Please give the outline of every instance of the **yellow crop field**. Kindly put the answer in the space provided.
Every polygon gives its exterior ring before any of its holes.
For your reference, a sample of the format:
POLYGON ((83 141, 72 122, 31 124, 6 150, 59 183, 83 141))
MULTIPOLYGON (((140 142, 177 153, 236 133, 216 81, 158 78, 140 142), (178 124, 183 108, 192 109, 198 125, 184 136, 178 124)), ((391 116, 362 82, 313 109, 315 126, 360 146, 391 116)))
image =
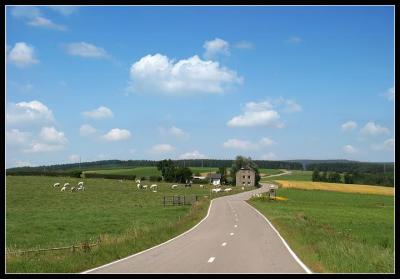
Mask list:
POLYGON ((323 190, 343 192, 353 193, 357 193, 372 194, 394 196, 394 187, 373 186, 369 185, 350 184, 336 183, 315 182, 303 181, 295 181, 279 180, 275 180, 281 187, 286 188, 292 188, 312 190, 323 190))

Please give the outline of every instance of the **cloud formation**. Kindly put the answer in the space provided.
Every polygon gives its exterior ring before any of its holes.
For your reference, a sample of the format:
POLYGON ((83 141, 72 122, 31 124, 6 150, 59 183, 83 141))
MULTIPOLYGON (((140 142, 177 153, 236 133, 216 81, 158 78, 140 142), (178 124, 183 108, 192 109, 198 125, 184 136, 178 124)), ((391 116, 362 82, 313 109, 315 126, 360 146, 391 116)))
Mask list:
POLYGON ((16 104, 12 104, 8 105, 6 114, 6 118, 7 124, 11 125, 24 124, 41 124, 50 123, 54 122, 54 117, 52 111, 48 109, 48 107, 42 103, 38 101, 34 100, 29 102, 21 102, 16 104))
POLYGON ((389 134, 389 129, 383 126, 381 126, 370 121, 362 128, 361 133, 368 136, 375 136, 383 134, 389 134))
POLYGON ((344 152, 349 154, 353 154, 357 152, 357 149, 355 148, 351 145, 346 145, 342 148, 344 152))
POLYGON ((159 131, 161 135, 166 136, 172 136, 179 139, 188 139, 190 135, 181 129, 175 126, 173 126, 169 128, 159 127, 159 131))
POLYGON ((14 46, 9 53, 8 57, 10 62, 18 67, 22 68, 30 65, 39 63, 39 60, 35 58, 35 54, 34 47, 29 45, 24 42, 19 42, 14 45, 14 46))
POLYGON ((282 128, 283 124, 280 120, 280 116, 278 112, 272 109, 271 108, 271 104, 267 102, 262 102, 258 103, 254 102, 250 102, 245 105, 243 114, 234 117, 227 122, 227 126, 232 127, 245 127, 266 126, 271 127, 282 128))
POLYGON ((98 108, 91 111, 86 111, 82 113, 85 116, 90 118, 97 119, 111 118, 113 117, 113 113, 112 112, 109 108, 102 106, 98 107, 98 108))
POLYGON ((200 93, 209 93, 218 94, 227 92, 232 86, 243 83, 243 78, 238 76, 235 72, 220 66, 218 62, 201 60, 197 55, 177 61, 171 60, 166 56, 159 54, 144 56, 130 67, 130 76, 131 84, 130 89, 136 92, 152 92, 172 95, 176 95, 200 93))
POLYGON ((126 140, 130 138, 131 136, 131 132, 125 129, 113 128, 115 129, 111 129, 107 134, 103 135, 103 138, 108 141, 115 141, 126 140))
POLYGON ((44 27, 44 28, 56 30, 63 31, 67 30, 66 26, 60 25, 55 23, 49 19, 44 17, 41 12, 37 7, 29 6, 17 6, 13 8, 11 13, 14 17, 18 19, 25 20, 27 24, 32 26, 39 27, 44 27))
POLYGON ((106 51, 102 48, 89 43, 83 42, 76 42, 74 43, 70 43, 65 46, 66 52, 70 55, 74 56, 78 56, 88 58, 105 58, 109 57, 109 56, 106 51))
POLYGON ((372 144, 370 145, 371 149, 378 151, 393 151, 394 149, 394 140, 395 139, 391 138, 386 140, 382 143, 378 144, 372 144))
POLYGON ((357 127, 357 123, 353 121, 348 121, 344 123, 341 126, 342 131, 344 131, 344 132, 353 130, 357 127))
POLYGON ((213 58, 219 54, 225 55, 228 56, 230 55, 229 48, 229 43, 226 41, 219 38, 215 38, 214 40, 204 42, 203 46, 205 49, 204 58, 209 59, 213 58))

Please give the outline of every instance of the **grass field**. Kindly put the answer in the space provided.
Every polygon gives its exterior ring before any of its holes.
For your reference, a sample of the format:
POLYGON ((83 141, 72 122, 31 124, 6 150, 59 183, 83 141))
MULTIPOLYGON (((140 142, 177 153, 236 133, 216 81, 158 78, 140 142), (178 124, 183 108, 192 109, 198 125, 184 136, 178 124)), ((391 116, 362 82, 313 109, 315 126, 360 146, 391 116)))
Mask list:
POLYGON ((285 189, 278 189, 278 196, 287 197, 287 201, 268 201, 263 198, 252 199, 249 203, 254 206, 268 218, 279 231, 289 245, 305 264, 314 272, 353 273, 394 273, 394 197, 381 195, 357 194, 315 190, 285 189))
POLYGON ((284 171, 285 170, 275 169, 259 169, 260 175, 261 177, 271 175, 280 174, 278 173, 283 173, 284 171))
POLYGON ((375 186, 367 185, 354 184, 332 183, 319 182, 297 181, 288 181, 278 179, 280 180, 275 180, 281 187, 286 188, 293 188, 311 190, 320 190, 335 191, 351 193, 377 194, 383 195, 387 195, 394 196, 394 187, 375 186))
POLYGON ((277 177, 263 177, 261 180, 261 182, 271 181, 277 179, 295 181, 311 181, 312 179, 312 171, 301 171, 295 170, 290 172, 292 173, 290 174, 284 175, 277 177))
MULTIPOLYGON (((83 179, 86 187, 86 192, 60 192, 59 188, 54 189, 52 186, 55 182, 76 184, 82 179, 32 176, 6 176, 6 248, 10 251, 67 246, 77 243, 88 242, 102 241, 100 246, 88 252, 72 252, 68 250, 22 255, 17 255, 8 254, 6 258, 6 272, 79 272, 111 261, 148 248, 171 238, 183 232, 193 226, 205 216, 209 203, 209 198, 203 198, 193 206, 175 206, 163 207, 163 195, 180 194, 206 196, 210 194, 209 185, 201 189, 198 184, 186 189, 182 186, 175 190, 170 189, 171 184, 157 183, 159 188, 157 193, 138 189, 133 181, 125 181, 121 183, 117 180, 103 179, 83 179)), ((234 188, 233 193, 242 191, 238 188, 234 188)))
POLYGON ((151 176, 160 176, 161 172, 156 168, 158 167, 137 167, 135 168, 124 168, 104 169, 85 171, 85 173, 96 173, 105 174, 126 175, 136 175, 137 178, 144 176, 146 177, 151 176))

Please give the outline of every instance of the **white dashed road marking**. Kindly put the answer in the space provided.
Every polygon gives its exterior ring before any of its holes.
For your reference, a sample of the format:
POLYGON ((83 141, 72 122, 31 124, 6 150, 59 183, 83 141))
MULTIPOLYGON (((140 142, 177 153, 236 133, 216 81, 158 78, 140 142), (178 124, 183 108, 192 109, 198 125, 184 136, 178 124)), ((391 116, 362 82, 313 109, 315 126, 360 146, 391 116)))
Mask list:
POLYGON ((230 235, 233 236, 234 234, 235 233, 231 232, 230 235))
POLYGON ((235 228, 239 227, 237 226, 239 225, 234 225, 235 228))
POLYGON ((225 242, 221 244, 223 245, 221 246, 226 246, 228 244, 225 242))
POLYGON ((215 259, 215 257, 210 257, 208 261, 208 263, 212 263, 215 259))

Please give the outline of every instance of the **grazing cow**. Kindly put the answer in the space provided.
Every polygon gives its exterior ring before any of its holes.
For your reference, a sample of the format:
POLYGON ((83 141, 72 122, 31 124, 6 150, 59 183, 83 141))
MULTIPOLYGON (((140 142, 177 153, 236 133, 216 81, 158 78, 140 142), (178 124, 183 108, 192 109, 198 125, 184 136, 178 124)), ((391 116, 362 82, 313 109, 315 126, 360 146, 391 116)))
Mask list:
POLYGON ((65 191, 66 190, 66 186, 63 186, 61 189, 61 191, 65 191))
POLYGON ((176 185, 172 185, 171 188, 172 189, 174 189, 178 187, 178 185, 174 184, 176 185))
POLYGON ((142 188, 146 190, 147 190, 147 187, 149 186, 145 185, 142 187, 142 188))
POLYGON ((60 183, 56 183, 52 186, 55 187, 59 187, 60 185, 60 183))
POLYGON ((140 189, 141 187, 141 185, 139 184, 137 184, 137 188, 140 189))
POLYGON ((81 181, 78 183, 78 186, 83 186, 84 183, 81 181))
POLYGON ((200 185, 200 188, 203 188, 203 185, 200 185))
POLYGON ((217 193, 221 191, 221 188, 216 188, 212 189, 212 192, 217 193))
POLYGON ((229 192, 233 189, 231 188, 227 188, 223 191, 228 192, 229 192))
POLYGON ((70 186, 70 184, 69 183, 65 183, 64 186, 65 187, 70 186))
POLYGON ((71 187, 71 191, 70 189, 71 192, 76 191, 76 187, 71 187))

